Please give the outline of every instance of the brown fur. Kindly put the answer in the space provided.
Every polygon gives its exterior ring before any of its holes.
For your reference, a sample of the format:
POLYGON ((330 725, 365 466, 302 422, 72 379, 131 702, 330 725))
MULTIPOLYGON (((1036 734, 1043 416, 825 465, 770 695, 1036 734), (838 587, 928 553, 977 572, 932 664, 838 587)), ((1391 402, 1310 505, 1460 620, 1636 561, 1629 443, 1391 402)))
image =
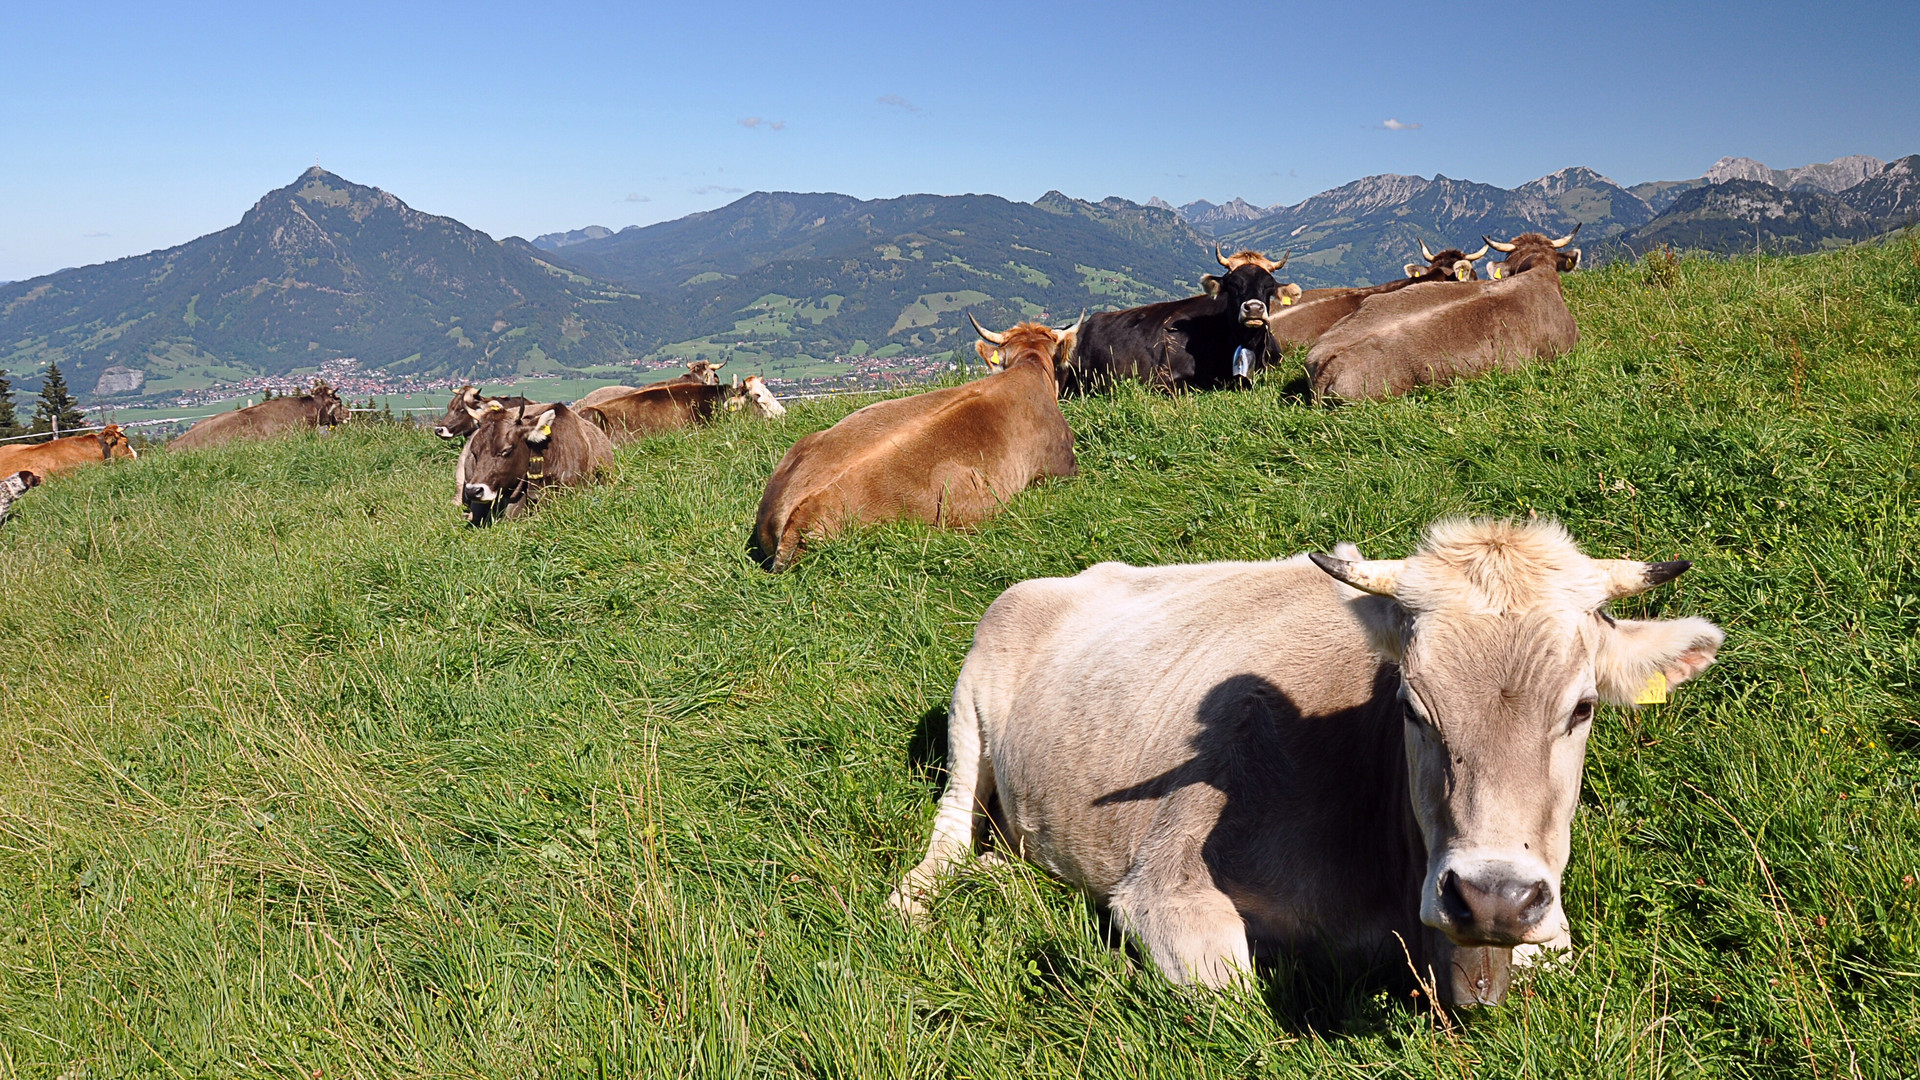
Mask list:
POLYGON ((1517 370, 1535 359, 1556 357, 1570 351, 1578 341, 1578 328, 1564 301, 1559 273, 1550 265, 1497 281, 1436 282, 1419 288, 1368 297, 1355 312, 1322 335, 1306 357, 1314 397, 1365 400, 1398 396, 1419 385, 1439 385, 1494 370, 1517 370))
POLYGON ((1459 249, 1448 249, 1432 256, 1425 272, 1366 287, 1305 290, 1294 305, 1268 309, 1267 326, 1275 346, 1282 350, 1313 344, 1339 321, 1354 313, 1368 297, 1399 291, 1413 285, 1453 280, 1455 264, 1466 257, 1459 249))
POLYGON ((1073 435, 1058 405, 1054 365, 1072 350, 1074 334, 1027 322, 1008 331, 999 350, 1005 359, 1005 370, 965 385, 877 403, 856 411, 829 429, 806 436, 794 445, 774 470, 758 509, 752 547, 763 565, 777 573, 792 564, 805 540, 833 535, 857 521, 919 520, 946 527, 974 525, 998 512, 1003 503, 1041 477, 1075 475, 1073 435))
POLYGON ((603 429, 617 446, 644 436, 710 422, 717 404, 724 402, 730 388, 677 378, 579 407, 580 414, 603 429))
POLYGON ((108 457, 131 458, 138 457, 119 425, 108 425, 99 432, 66 437, 39 444, 16 444, 0 446, 0 476, 9 476, 19 471, 30 471, 45 479, 79 467, 104 462, 108 457))
POLYGON ((605 433, 563 404, 487 412, 463 451, 457 467, 471 524, 484 525, 501 516, 518 517, 546 488, 590 483, 612 463, 612 446, 605 433), (539 477, 532 477, 535 456, 540 456, 539 477), (483 493, 498 496, 490 501, 482 497, 483 493), (542 422, 549 430, 542 436, 542 422))
POLYGON ((529 399, 519 396, 483 396, 476 386, 467 385, 458 390, 440 421, 432 429, 443 439, 463 438, 469 436, 478 424, 478 415, 491 405, 496 404, 505 409, 532 404, 529 399))
POLYGON ((170 449, 198 449, 222 445, 237 440, 269 438, 303 428, 315 429, 335 426, 348 420, 348 409, 327 383, 316 381, 311 392, 303 395, 276 398, 239 410, 203 419, 168 444, 170 449))

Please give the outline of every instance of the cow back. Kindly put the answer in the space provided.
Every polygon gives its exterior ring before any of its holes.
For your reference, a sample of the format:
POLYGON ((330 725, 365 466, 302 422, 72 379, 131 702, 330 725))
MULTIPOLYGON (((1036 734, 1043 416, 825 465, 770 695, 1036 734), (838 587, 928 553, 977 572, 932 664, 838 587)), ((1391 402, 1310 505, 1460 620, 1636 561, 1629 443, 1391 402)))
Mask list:
POLYGON ((1496 281, 1435 282, 1367 298, 1357 311, 1324 334, 1309 353, 1307 363, 1315 396, 1360 400, 1397 396, 1419 385, 1438 385, 1495 370, 1514 370, 1535 359, 1563 355, 1578 343, 1577 327, 1565 303, 1559 274, 1547 268, 1496 281))
POLYGON ((237 440, 267 438, 302 428, 319 428, 323 405, 320 400, 311 395, 278 397, 252 406, 202 419, 168 444, 171 449, 195 449, 216 446, 237 440))
POLYGON ((969 384, 875 403, 854 412, 829 429, 804 436, 785 455, 770 478, 757 512, 753 546, 756 556, 771 569, 783 569, 795 558, 801 538, 831 535, 854 521, 876 522, 907 518, 948 526, 971 526, 996 512, 1002 503, 1043 475, 1074 475, 1073 436, 1058 405, 1052 377, 1039 360, 1030 360, 969 384))
POLYGON ((717 403, 723 400, 728 388, 688 378, 677 378, 603 400, 580 410, 581 414, 599 424, 617 445, 641 437, 711 421, 717 403))

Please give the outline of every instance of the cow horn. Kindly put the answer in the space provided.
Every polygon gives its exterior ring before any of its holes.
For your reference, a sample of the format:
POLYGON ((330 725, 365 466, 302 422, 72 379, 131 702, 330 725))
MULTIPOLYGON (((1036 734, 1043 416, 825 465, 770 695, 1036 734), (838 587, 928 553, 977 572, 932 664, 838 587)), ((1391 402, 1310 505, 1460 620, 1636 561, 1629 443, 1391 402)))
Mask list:
POLYGON ((1552 248, 1560 249, 1565 247, 1570 244, 1580 230, 1580 223, 1576 223, 1574 229, 1564 237, 1557 239, 1551 241, 1552 248))
POLYGON ((1364 592, 1393 597, 1397 584, 1397 580, 1405 565, 1405 560, 1362 560, 1352 561, 1316 552, 1309 555, 1314 564, 1334 578, 1364 592))
POLYGON ((1607 599, 1616 599, 1637 594, 1673 580, 1691 568, 1691 562, 1686 560, 1651 563, 1634 560, 1594 560, 1595 565, 1604 578, 1607 599))
POLYGON ((1420 252, 1422 257, 1430 262, 1435 258, 1434 253, 1429 250, 1428 246, 1424 243, 1424 239, 1420 239, 1420 252))
POLYGON ((1004 345, 1006 333, 997 333, 989 331, 980 325, 976 319, 969 310, 968 317, 980 337, 992 344, 998 346, 1004 345))
POLYGON ((1490 240, 1490 237, 1483 235, 1483 239, 1490 248, 1503 253, 1510 253, 1515 250, 1517 245, 1510 243, 1504 243, 1490 240))
POLYGON ((1490 250, 1491 244, 1484 246, 1476 252, 1464 255, 1465 259, 1471 262, 1478 261, 1486 256, 1490 250))
POLYGON ((1285 267, 1290 259, 1291 250, 1289 249, 1283 253, 1280 260, 1271 268, 1270 272, 1277 272, 1285 267))
POLYGON ((1216 259, 1220 266, 1230 269, 1234 268, 1222 254, 1217 240, 1214 246, 1216 259))

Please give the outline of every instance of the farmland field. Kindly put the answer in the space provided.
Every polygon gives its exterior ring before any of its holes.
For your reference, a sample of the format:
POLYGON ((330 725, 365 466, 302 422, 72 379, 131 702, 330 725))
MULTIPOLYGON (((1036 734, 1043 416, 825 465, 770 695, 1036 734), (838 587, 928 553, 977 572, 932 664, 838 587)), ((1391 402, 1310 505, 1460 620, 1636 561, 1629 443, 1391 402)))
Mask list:
POLYGON ((93 468, 29 494, 0 538, 0 893, 0 1076, 1075 1076, 1912 1076, 1920 1070, 1920 243, 1893 241, 1819 256, 1614 266, 1567 279, 1583 344, 1558 363, 1381 404, 1317 409, 1288 394, 1284 372, 1254 391, 1166 398, 1132 390, 1067 403, 1082 475, 1029 490, 978 532, 887 526, 821 545, 784 576, 763 574, 744 551, 761 484, 790 443, 851 409, 847 401, 799 402, 779 424, 741 418, 623 448, 614 480, 487 531, 465 528, 452 501, 453 448, 396 424, 93 468), (901 925, 884 898, 923 849, 938 787, 944 706, 978 615, 1008 584, 1113 559, 1145 563, 1281 556, 1353 539, 1369 556, 1403 556, 1432 518, 1456 513, 1557 516, 1592 556, 1695 560, 1693 573, 1618 610, 1711 617, 1729 632, 1717 665, 1662 706, 1600 711, 1564 883, 1576 950, 1565 966, 1518 979, 1504 1007, 1442 1016, 1381 993, 1272 978, 1242 995, 1183 995, 1128 953, 1074 894, 1024 866, 975 866, 945 888, 926 927, 901 925))

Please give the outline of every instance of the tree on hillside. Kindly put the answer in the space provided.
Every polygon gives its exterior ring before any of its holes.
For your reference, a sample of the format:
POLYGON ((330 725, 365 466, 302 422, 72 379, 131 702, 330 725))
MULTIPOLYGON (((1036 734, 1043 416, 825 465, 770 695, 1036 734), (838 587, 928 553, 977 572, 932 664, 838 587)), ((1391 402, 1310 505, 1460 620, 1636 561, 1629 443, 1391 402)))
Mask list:
POLYGON ((0 368, 0 438, 19 434, 15 404, 11 395, 12 388, 4 370, 0 368))
POLYGON ((35 432, 67 432, 86 426, 86 421, 57 366, 50 363, 35 408, 31 430, 35 432))

